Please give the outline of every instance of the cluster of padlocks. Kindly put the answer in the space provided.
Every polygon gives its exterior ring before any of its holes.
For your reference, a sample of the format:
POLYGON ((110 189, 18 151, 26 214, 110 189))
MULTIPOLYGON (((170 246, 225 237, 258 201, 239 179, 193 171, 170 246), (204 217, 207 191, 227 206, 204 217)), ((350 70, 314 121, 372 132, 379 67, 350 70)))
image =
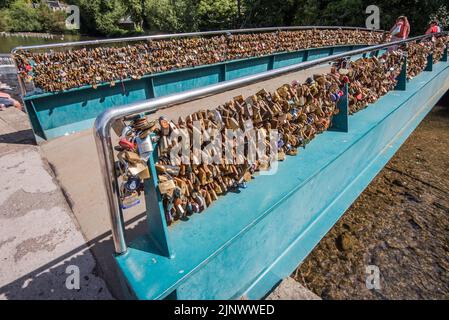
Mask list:
POLYGON ((158 177, 159 191, 162 195, 166 218, 168 223, 202 211, 220 196, 231 190, 246 188, 246 183, 252 179, 255 172, 268 169, 270 165, 268 159, 259 155, 255 162, 251 162, 244 158, 238 164, 226 163, 195 164, 194 153, 192 153, 191 163, 174 165, 169 153, 176 143, 169 138, 174 131, 184 129, 189 133, 191 142, 189 149, 193 146, 194 129, 204 133, 215 128, 221 143, 225 143, 225 130, 246 130, 245 123, 249 123, 263 134, 255 139, 262 139, 269 149, 270 144, 267 132, 276 128, 278 135, 278 141, 276 141, 276 160, 283 161, 287 155, 293 156, 298 153, 298 148, 304 147, 318 134, 328 129, 333 115, 336 111, 336 103, 343 94, 341 87, 346 78, 335 69, 332 73, 314 76, 302 84, 295 82, 284 85, 272 93, 262 90, 247 99, 239 96, 214 110, 202 110, 183 118, 179 118, 177 122, 161 118, 158 123, 150 122, 143 116, 138 117, 122 130, 118 151, 122 176, 122 200, 124 209, 138 202, 137 198, 143 185, 142 176, 149 175, 143 166, 153 150, 151 143, 157 142, 158 161, 155 166, 158 177), (199 123, 199 128, 194 127, 195 122, 199 123))
POLYGON ((446 48, 446 43, 448 43, 448 38, 444 37, 440 37, 436 39, 435 40, 433 51, 433 62, 435 63, 441 60, 443 56, 445 48, 446 48))
POLYGON ((430 42, 420 42, 414 43, 407 44, 407 55, 408 59, 407 68, 407 79, 409 80, 415 77, 423 71, 426 67, 428 62, 428 58, 432 51, 432 46, 430 42))
POLYGON ((95 87, 102 83, 108 83, 114 87, 118 81, 126 79, 138 79, 144 75, 176 69, 216 63, 235 59, 262 56, 274 53, 329 46, 360 44, 376 44, 381 42, 383 38, 383 33, 363 30, 311 30, 283 31, 263 33, 248 33, 206 37, 175 38, 149 41, 120 47, 95 47, 64 51, 36 52, 19 50, 14 55, 20 75, 25 82, 33 82, 36 87, 46 92, 55 92, 88 85, 95 87))
POLYGON ((174 164, 170 156, 170 151, 177 143, 169 138, 174 131, 184 129, 189 133, 191 142, 195 129, 205 133, 212 128, 218 130, 222 143, 226 141, 224 130, 245 130, 245 123, 250 121, 254 127, 266 131, 275 129, 279 132, 276 159, 282 161, 288 156, 293 156, 317 135, 330 127, 333 115, 338 113, 337 103, 343 94, 343 86, 348 84, 348 96, 351 113, 356 112, 394 88, 397 82, 396 78, 401 70, 404 56, 401 50, 390 52, 379 58, 374 57, 361 59, 353 62, 347 61, 336 64, 328 74, 315 75, 302 84, 295 82, 284 85, 272 93, 262 90, 245 100, 241 95, 213 110, 201 110, 177 121, 161 118, 157 121, 149 122, 145 116, 139 116, 128 124, 123 131, 118 148, 122 183, 122 197, 123 209, 138 202, 138 194, 142 190, 144 177, 148 177, 148 170, 145 165, 153 149, 153 142, 157 147, 158 160, 155 166, 160 193, 168 225, 179 219, 184 219, 193 214, 201 212, 226 193, 247 187, 247 182, 254 178, 256 172, 268 170, 271 164, 265 160, 259 159, 252 163, 245 159, 238 164, 208 164, 202 163, 196 164, 192 157, 190 163, 174 164), (193 127, 195 122, 201 123, 199 128, 193 127), (376 74, 380 75, 378 79, 371 79, 376 74))
POLYGON ((428 58, 430 54, 433 54, 433 63, 439 62, 442 58, 447 45, 449 42, 449 37, 442 36, 432 40, 433 41, 417 42, 408 43, 405 50, 407 53, 408 60, 407 69, 407 79, 409 80, 415 77, 423 71, 427 67, 428 63, 428 58))
MULTIPOLYGON (((272 93, 262 90, 247 98, 239 96, 213 110, 202 110, 175 121, 162 117, 157 121, 150 121, 142 114, 115 132, 121 132, 117 148, 119 161, 117 167, 120 172, 122 208, 129 208, 139 202, 139 195, 143 188, 143 180, 149 178, 148 161, 154 151, 157 155, 155 169, 160 193, 167 223, 186 219, 192 214, 202 212, 221 196, 225 195, 229 192, 247 188, 247 183, 256 177, 257 172, 269 170, 273 159, 258 155, 254 162, 244 157, 236 164, 224 162, 214 163, 201 163, 195 153, 189 153, 188 163, 174 163, 171 151, 178 146, 179 140, 172 138, 172 134, 179 130, 186 130, 189 136, 188 150, 193 149, 195 130, 203 134, 215 130, 215 138, 209 137, 207 141, 213 141, 217 136, 224 149, 226 142, 225 130, 239 130, 243 132, 248 129, 247 122, 251 123, 251 127, 259 129, 258 134, 267 146, 267 150, 272 149, 267 133, 274 128, 279 133, 275 142, 276 160, 283 161, 288 156, 296 156, 300 148, 306 146, 316 135, 325 131, 331 126, 334 115, 339 113, 338 103, 344 93, 344 85, 348 87, 348 104, 350 113, 355 113, 364 108, 395 88, 398 77, 402 70, 405 56, 409 56, 407 72, 415 76, 425 68, 429 52, 436 53, 440 46, 445 46, 447 40, 414 44, 388 51, 380 57, 373 56, 352 61, 343 59, 334 63, 330 73, 315 75, 302 84, 296 81, 282 86, 272 93), (420 52, 426 59, 414 59, 410 54, 420 52)), ((208 156, 212 158, 211 150, 207 150, 208 156)), ((248 142, 243 150, 248 151, 248 142)))
POLYGON ((363 58, 349 63, 347 71, 346 70, 349 84, 348 96, 349 106, 349 113, 353 114, 365 108, 379 99, 389 91, 393 90, 397 82, 397 78, 401 71, 404 56, 401 51, 393 51, 379 58, 375 57, 367 58, 363 58))

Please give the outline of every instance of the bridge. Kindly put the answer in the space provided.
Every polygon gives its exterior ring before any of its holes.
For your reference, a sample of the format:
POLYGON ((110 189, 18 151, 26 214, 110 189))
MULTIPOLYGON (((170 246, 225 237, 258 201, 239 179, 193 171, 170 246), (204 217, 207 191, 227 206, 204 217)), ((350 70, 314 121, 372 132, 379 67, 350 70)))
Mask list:
MULTIPOLYGON (((28 95, 23 83, 24 102, 37 140, 43 142, 43 148, 51 148, 52 139, 60 145, 64 145, 65 134, 81 131, 92 126, 95 117, 94 129, 115 249, 113 258, 118 267, 124 291, 131 297, 141 299, 215 299, 262 298, 295 269, 383 167, 449 87, 448 39, 446 34, 437 34, 444 44, 443 51, 438 51, 430 35, 386 44, 363 44, 303 49, 235 60, 223 61, 215 64, 168 71, 143 76, 139 79, 124 79, 126 93, 120 85, 85 86, 56 92, 33 91, 28 95), (332 118, 332 126, 314 139, 295 157, 288 157, 273 175, 258 175, 248 183, 247 188, 221 196, 201 213, 169 225, 157 170, 159 142, 154 141, 153 150, 148 159, 149 176, 143 180, 144 195, 140 198, 147 222, 144 234, 129 241, 125 229, 126 213, 120 186, 122 179, 116 169, 117 154, 114 150, 119 138, 113 129, 119 122, 133 120, 144 115, 157 119, 161 114, 176 120, 181 115, 188 115, 212 103, 223 104, 238 93, 256 94, 262 82, 269 92, 294 78, 303 81, 317 73, 330 72, 329 64, 374 59, 380 61, 383 54, 416 43, 428 45, 431 51, 425 52, 425 65, 411 76, 416 58, 402 53, 396 61, 394 88, 359 112, 354 111, 354 95, 349 82, 341 87, 342 94, 334 104, 338 111, 332 118)), ((46 47, 17 48, 17 50, 42 50, 46 47)), ((250 30, 245 32, 270 32, 274 30, 250 30)))

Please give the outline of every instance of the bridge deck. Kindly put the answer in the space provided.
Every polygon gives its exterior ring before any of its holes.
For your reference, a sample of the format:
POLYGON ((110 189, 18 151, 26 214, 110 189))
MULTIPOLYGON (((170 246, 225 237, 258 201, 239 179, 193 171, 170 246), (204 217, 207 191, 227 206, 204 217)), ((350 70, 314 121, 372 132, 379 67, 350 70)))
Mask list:
POLYGON ((181 299, 226 299, 246 295, 250 298, 259 298, 281 279, 287 276, 307 255, 375 176, 449 87, 449 63, 443 62, 435 64, 433 72, 424 72, 408 83, 407 91, 391 92, 374 104, 350 118, 350 133, 326 132, 315 139, 305 151, 281 164, 276 175, 260 177, 252 182, 241 195, 231 194, 220 199, 203 214, 194 216, 189 223, 179 223, 170 229, 171 241, 176 255, 172 259, 159 255, 152 241, 146 237, 139 238, 131 243, 127 253, 116 258, 122 272, 137 297, 141 299, 162 298, 176 290, 176 296, 181 299), (196 249, 194 256, 189 249, 193 243, 196 249), (283 230, 282 234, 274 230, 283 230))

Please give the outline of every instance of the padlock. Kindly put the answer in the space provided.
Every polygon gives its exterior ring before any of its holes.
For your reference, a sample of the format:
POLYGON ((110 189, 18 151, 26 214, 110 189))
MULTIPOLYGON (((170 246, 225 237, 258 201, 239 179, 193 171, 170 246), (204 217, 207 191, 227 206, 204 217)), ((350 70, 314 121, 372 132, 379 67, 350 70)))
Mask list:
POLYGON ((138 197, 137 192, 133 192, 132 194, 124 197, 121 201, 121 208, 124 209, 128 209, 137 205, 140 204, 140 199, 138 199, 138 197))
POLYGON ((155 40, 148 43, 138 43, 120 47, 86 48, 61 52, 41 53, 35 53, 19 50, 14 54, 19 70, 19 74, 26 80, 32 80, 46 91, 58 91, 89 84, 96 88, 100 82, 109 82, 112 87, 125 75, 132 79, 139 79, 145 74, 204 64, 215 63, 240 58, 251 57, 314 47, 356 44, 362 43, 366 45, 383 42, 383 34, 361 31, 345 30, 296 30, 295 31, 265 32, 253 34, 244 34, 228 36, 215 36, 204 38, 191 38, 155 40))
MULTIPOLYGON (((112 128, 118 137, 119 136, 124 136, 123 132, 126 127, 126 126, 123 120, 121 119, 120 119, 113 122, 112 128)), ((129 129, 131 129, 130 127, 129 129)))
POLYGON ((160 117, 159 119, 159 123, 161 128, 161 135, 163 136, 168 137, 170 133, 170 123, 164 117, 160 117))
POLYGON ((171 195, 175 189, 176 187, 176 186, 173 180, 169 180, 161 182, 158 183, 158 187, 159 191, 162 195, 167 195, 165 194, 171 195))
POLYGON ((136 192, 141 186, 141 181, 139 177, 137 176, 130 176, 124 184, 124 189, 125 187, 126 192, 131 193, 136 192))
POLYGON ((173 202, 175 210, 176 210, 177 216, 179 219, 183 218, 186 214, 186 212, 183 207, 182 200, 179 198, 175 198, 174 202, 173 202))
POLYGON ((128 164, 128 165, 127 169, 131 175, 137 176, 138 174, 141 179, 142 179, 141 175, 147 179, 149 178, 148 166, 141 162, 136 162, 138 163, 128 164))
POLYGON ((206 201, 202 195, 198 193, 194 193, 193 198, 193 200, 197 203, 199 211, 197 212, 202 212, 206 207, 206 201))
POLYGON ((125 138, 121 138, 119 141, 119 145, 125 150, 135 151, 135 144, 127 139, 125 138))
POLYGON ((136 139, 137 144, 140 157, 145 161, 149 161, 148 160, 152 154, 154 147, 153 149, 153 145, 150 134, 149 136, 148 134, 144 139, 142 139, 138 136, 136 139))

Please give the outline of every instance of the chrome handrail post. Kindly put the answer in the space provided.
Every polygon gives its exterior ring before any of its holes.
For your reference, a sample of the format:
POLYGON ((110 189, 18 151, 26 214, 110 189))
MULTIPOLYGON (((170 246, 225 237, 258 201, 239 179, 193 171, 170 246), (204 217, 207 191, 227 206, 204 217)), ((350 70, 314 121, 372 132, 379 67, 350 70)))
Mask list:
POLYGON ((122 254, 127 251, 127 247, 125 237, 125 232, 123 214, 122 209, 120 205, 119 194, 118 180, 116 175, 115 164, 111 135, 111 125, 114 120, 114 117, 101 117, 101 116, 96 119, 94 127, 94 135, 98 153, 100 166, 103 178, 103 183, 105 187, 110 220, 114 247, 117 254, 122 254))

